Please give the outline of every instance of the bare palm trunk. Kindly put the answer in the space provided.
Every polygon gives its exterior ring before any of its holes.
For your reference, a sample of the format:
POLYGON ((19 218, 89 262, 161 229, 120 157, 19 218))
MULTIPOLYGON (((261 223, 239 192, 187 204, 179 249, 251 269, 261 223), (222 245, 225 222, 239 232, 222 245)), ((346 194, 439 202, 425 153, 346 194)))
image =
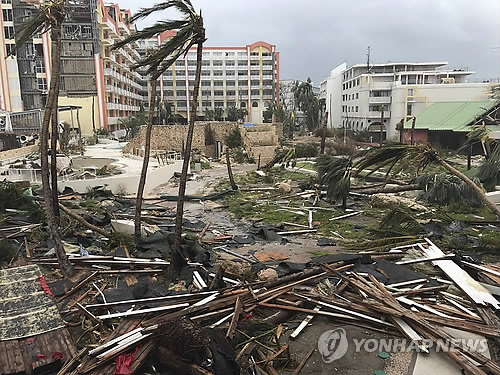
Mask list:
MULTIPOLYGON (((58 191, 57 180, 57 151, 58 129, 58 100, 56 100, 54 106, 52 110, 51 118, 51 153, 50 172, 51 180, 52 198, 54 210, 54 214, 59 217, 58 191)), ((59 83, 58 85, 57 92, 59 92, 59 83)))
POLYGON ((234 177, 232 171, 231 164, 230 160, 229 147, 226 147, 226 161, 227 165, 228 175, 230 182, 232 190, 237 190, 238 188, 234 180, 234 177))
POLYGON ((66 255, 59 233, 54 207, 54 202, 52 197, 49 179, 48 142, 49 127, 53 111, 57 106, 59 91, 60 70, 61 34, 61 23, 52 27, 52 78, 50 82, 50 86, 43 118, 42 127, 40 135, 41 165, 41 173, 43 190, 45 214, 47 222, 49 233, 53 240, 55 252, 60 266, 61 271, 65 277, 69 277, 75 272, 66 255))
POLYGON ((323 125, 322 130, 321 146, 320 150, 320 154, 323 155, 325 152, 326 136, 327 130, 328 112, 326 112, 326 114, 323 125))
POLYGON ((187 176, 190 158, 194 128, 197 110, 197 105, 201 74, 202 57, 202 53, 204 37, 204 32, 201 32, 201 36, 197 45, 197 60, 196 73, 193 94, 193 98, 186 142, 181 176, 180 178, 175 225, 175 239, 170 268, 170 277, 175 277, 185 264, 185 259, 181 251, 181 242, 184 200, 187 181, 187 176))
POLYGON ((151 137, 155 107, 156 94, 157 82, 157 78, 151 78, 151 88, 147 127, 146 128, 144 153, 143 162, 138 188, 136 202, 136 209, 134 221, 135 221, 135 229, 134 234, 136 243, 140 240, 141 234, 141 215, 143 195, 150 155, 151 137))
POLYGON ((450 165, 443 159, 439 155, 435 154, 434 157, 437 162, 448 171, 452 174, 456 176, 466 183, 469 188, 474 191, 483 203, 500 219, 500 209, 492 202, 488 198, 482 189, 478 186, 470 179, 464 174, 450 165))

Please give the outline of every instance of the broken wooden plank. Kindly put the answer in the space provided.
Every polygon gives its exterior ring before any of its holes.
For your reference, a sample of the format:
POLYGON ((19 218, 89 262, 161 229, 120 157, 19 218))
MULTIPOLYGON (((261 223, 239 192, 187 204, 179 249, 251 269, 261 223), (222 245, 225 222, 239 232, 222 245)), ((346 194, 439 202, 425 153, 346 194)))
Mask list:
POLYGON ((364 212, 362 211, 356 211, 358 212, 354 212, 347 214, 346 214, 339 216, 330 218, 329 221, 332 221, 337 220, 354 216, 358 215, 364 212))
POLYGON ((189 303, 182 303, 178 304, 170 305, 158 307, 139 310, 129 311, 118 313, 114 313, 103 315, 98 316, 99 319, 103 320, 115 318, 120 317, 126 317, 135 315, 139 315, 146 314, 151 312, 155 312, 168 310, 187 307, 189 306, 189 303))
MULTIPOLYGON (((306 317, 293 332, 290 336, 291 340, 295 340, 297 337, 302 331, 310 322, 314 317, 314 315, 310 314, 312 315, 307 315, 306 317)), ((321 307, 320 306, 316 306, 313 311, 317 311, 316 312, 320 311, 321 307)))
POLYGON ((288 235, 301 234, 314 233, 318 231, 315 229, 305 229, 303 230, 291 231, 287 231, 277 232, 278 235, 288 235))
MULTIPOLYGON (((437 266, 466 294, 476 303, 480 305, 492 305, 496 310, 500 309, 500 303, 491 293, 475 280, 464 270, 459 267, 456 263, 451 260, 438 260, 431 263, 436 266, 437 266)), ((421 245, 419 246, 425 254, 429 257, 443 256, 444 254, 440 249, 427 238, 425 239, 429 246, 427 248, 421 245)))
POLYGON ((226 333, 226 338, 230 339, 231 340, 232 339, 238 323, 239 317, 243 309, 243 305, 240 297, 238 296, 236 299, 234 311, 231 322, 230 323, 228 329, 226 333))
POLYGON ((304 357, 298 366, 293 373, 293 375, 298 375, 302 370, 306 364, 309 359, 316 349, 316 345, 314 345, 311 349, 304 357))

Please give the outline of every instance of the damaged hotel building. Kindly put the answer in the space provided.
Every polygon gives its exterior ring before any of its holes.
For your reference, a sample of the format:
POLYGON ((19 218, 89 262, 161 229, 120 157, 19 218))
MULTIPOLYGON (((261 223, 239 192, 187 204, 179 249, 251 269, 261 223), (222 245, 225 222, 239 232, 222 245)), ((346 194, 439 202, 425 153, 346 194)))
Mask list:
MULTIPOLYGON (((81 106, 82 134, 89 135, 102 128, 112 131, 119 129, 119 119, 133 115, 148 104, 148 78, 129 68, 139 60, 148 48, 156 46, 172 36, 165 34, 140 45, 131 44, 116 50, 111 49, 114 43, 130 35, 136 27, 129 23, 130 11, 121 9, 118 4, 106 4, 101 0, 73 0, 68 2, 62 38, 60 106, 81 106)), ((236 47, 204 47, 201 89, 199 99, 199 115, 201 120, 206 109, 237 107, 248 109, 247 120, 258 123, 262 122, 264 110, 279 97, 279 55, 275 46, 264 42, 257 42, 246 46, 236 47)), ((0 21, 0 45, 6 48, 0 48, 0 111, 19 112, 44 107, 51 76, 50 49, 50 37, 48 33, 38 35, 15 51, 15 34, 22 24, 34 14, 36 1, 18 0, 2 0, 0 6, 2 13, 0 21)), ((173 114, 188 120, 190 100, 188 92, 192 94, 196 60, 194 51, 181 59, 158 80, 162 101, 169 104, 173 114)), ((60 119, 71 123, 70 114, 62 113, 60 119)))

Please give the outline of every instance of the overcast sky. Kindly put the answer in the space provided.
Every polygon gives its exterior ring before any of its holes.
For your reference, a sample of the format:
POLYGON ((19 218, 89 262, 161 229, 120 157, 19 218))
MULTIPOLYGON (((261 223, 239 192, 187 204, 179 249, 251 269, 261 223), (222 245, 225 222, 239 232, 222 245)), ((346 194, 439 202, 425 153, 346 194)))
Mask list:
MULTIPOLYGON (((196 8, 202 10, 207 31, 207 46, 243 46, 259 40, 275 44, 280 54, 280 79, 305 79, 309 76, 317 86, 335 66, 345 61, 348 65, 366 62, 367 45, 371 46, 371 61, 381 63, 391 61, 448 61, 451 68, 467 67, 476 72, 475 78, 500 77, 500 0, 192 0, 196 8)), ((116 0, 122 8, 129 8, 133 11, 155 4, 159 0, 116 0)), ((143 26, 153 22, 156 18, 149 18, 137 25, 143 26)), ((176 15, 165 11, 161 17, 168 18, 176 15)))

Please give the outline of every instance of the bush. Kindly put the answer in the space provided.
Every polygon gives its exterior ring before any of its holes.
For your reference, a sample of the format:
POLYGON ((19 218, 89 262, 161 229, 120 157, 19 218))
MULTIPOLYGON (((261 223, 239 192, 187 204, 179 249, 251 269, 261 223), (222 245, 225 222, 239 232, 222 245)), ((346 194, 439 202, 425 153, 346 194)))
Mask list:
POLYGON ((234 148, 243 147, 243 140, 240 132, 237 128, 232 130, 226 138, 225 140, 228 147, 232 149, 234 148))
POLYGON ((319 152, 317 147, 313 144, 309 143, 299 143, 295 145, 295 157, 298 158, 316 157, 317 156, 319 152))

